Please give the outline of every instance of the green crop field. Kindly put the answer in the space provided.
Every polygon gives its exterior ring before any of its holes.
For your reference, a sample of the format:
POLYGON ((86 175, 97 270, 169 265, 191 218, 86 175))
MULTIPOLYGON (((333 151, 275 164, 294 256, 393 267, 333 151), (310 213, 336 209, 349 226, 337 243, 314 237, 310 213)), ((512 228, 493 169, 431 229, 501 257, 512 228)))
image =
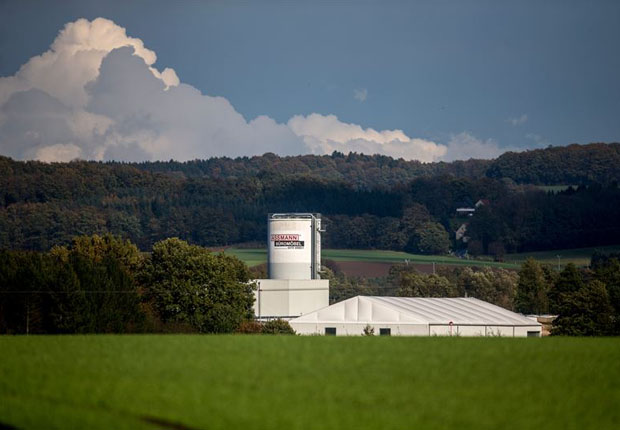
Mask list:
MULTIPOLYGON (((339 249, 322 249, 322 259, 330 259, 336 261, 350 261, 371 262, 394 263, 403 263, 407 261, 416 264, 429 264, 435 262, 436 264, 449 265, 485 266, 509 268, 518 268, 517 265, 510 263, 500 263, 482 260, 470 260, 447 256, 436 256, 409 254, 405 252, 381 250, 361 250, 339 249)), ((267 258, 267 249, 245 249, 227 248, 225 252, 236 256, 250 266, 261 264, 266 262, 267 258)))
MULTIPOLYGON (((597 250, 605 252, 620 252, 620 245, 612 246, 571 249, 549 251, 508 254, 505 257, 505 261, 501 263, 484 260, 464 259, 448 256, 437 256, 419 255, 396 251, 378 250, 325 249, 322 250, 322 258, 337 261, 353 261, 368 262, 401 263, 408 261, 414 264, 424 264, 435 263, 441 265, 485 266, 517 269, 528 257, 532 257, 542 263, 554 265, 558 264, 558 254, 560 258, 561 267, 571 262, 579 266, 589 266, 591 255, 597 250)), ((266 262, 267 256, 267 249, 245 249, 227 248, 225 252, 236 256, 250 266, 254 266, 266 262)))
POLYGON ((433 338, 250 336, 152 335, 100 336, 78 336, 0 337, 0 428, 5 429, 438 429, 617 429, 620 418, 620 338, 545 338, 539 339, 473 338, 433 338))
POLYGON ((561 267, 569 263, 573 263, 579 266, 585 266, 589 265, 592 254, 598 250, 607 253, 616 253, 620 252, 620 245, 612 246, 585 248, 569 249, 549 251, 521 253, 519 254, 508 254, 505 258, 506 262, 517 264, 521 264, 526 258, 531 257, 545 264, 556 265, 559 263, 561 267), (560 258, 558 262, 558 255, 560 258))

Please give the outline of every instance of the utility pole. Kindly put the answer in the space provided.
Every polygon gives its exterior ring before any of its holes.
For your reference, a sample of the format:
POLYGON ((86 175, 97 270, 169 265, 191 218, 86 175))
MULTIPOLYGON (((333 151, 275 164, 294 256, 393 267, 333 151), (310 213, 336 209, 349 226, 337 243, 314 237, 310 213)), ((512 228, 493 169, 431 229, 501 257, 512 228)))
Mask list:
POLYGON ((261 319, 261 303, 260 299, 261 287, 260 281, 258 281, 257 284, 258 284, 257 295, 257 308, 258 320, 260 323, 261 319))
POLYGON ((30 314, 30 310, 29 301, 27 297, 26 302, 26 335, 29 335, 29 326, 30 314))
POLYGON ((558 260, 558 268, 557 266, 558 273, 561 269, 560 263, 561 257, 560 255, 556 255, 556 256, 558 260))

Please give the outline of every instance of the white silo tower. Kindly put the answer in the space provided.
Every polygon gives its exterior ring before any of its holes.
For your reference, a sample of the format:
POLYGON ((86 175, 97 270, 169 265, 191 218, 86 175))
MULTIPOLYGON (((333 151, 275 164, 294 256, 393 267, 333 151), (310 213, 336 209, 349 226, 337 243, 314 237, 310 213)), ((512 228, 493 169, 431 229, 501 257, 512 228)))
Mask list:
POLYGON ((289 319, 311 312, 329 305, 329 281, 320 279, 321 263, 321 214, 303 213, 275 213, 268 215, 268 267, 269 279, 256 279, 258 285, 254 307, 256 316, 260 319, 282 318, 289 319))
POLYGON ((279 214, 268 215, 268 271, 270 279, 320 279, 321 261, 321 219, 319 214, 301 213, 291 213, 279 214))

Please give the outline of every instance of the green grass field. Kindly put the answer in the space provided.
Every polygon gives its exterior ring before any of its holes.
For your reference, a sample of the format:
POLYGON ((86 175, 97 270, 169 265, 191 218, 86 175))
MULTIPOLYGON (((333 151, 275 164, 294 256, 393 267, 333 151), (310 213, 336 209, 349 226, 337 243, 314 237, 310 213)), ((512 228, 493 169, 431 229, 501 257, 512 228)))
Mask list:
MULTIPOLYGON (((620 245, 614 246, 598 247, 512 254, 507 254, 503 263, 483 260, 463 259, 447 256, 437 256, 419 255, 396 251, 374 250, 322 249, 322 258, 337 261, 354 261, 369 262, 402 263, 407 260, 411 263, 418 264, 428 264, 433 262, 444 265, 486 266, 518 269, 523 261, 530 257, 546 264, 557 265, 558 261, 557 257, 559 254, 561 267, 571 262, 579 266, 589 266, 591 255, 597 250, 605 252, 620 252, 620 245)), ((225 252, 236 256, 250 266, 254 266, 266 262, 267 258, 267 249, 244 249, 228 248, 225 252)))
MULTIPOLYGON (((437 264, 477 266, 485 266, 511 268, 517 268, 517 265, 509 263, 499 263, 490 261, 476 260, 469 260, 446 256, 434 256, 410 254, 398 251, 376 250, 322 249, 322 259, 330 259, 336 261, 351 261, 372 262, 395 263, 403 263, 407 260, 411 263, 429 264, 433 262, 437 264)), ((267 249, 245 249, 227 248, 225 252, 236 256, 250 266, 254 266, 262 263, 266 263, 267 259, 267 249)))
POLYGON ((514 254, 508 254, 505 258, 506 262, 510 262, 520 264, 529 257, 531 257, 543 263, 549 264, 554 266, 558 264, 558 254, 560 257, 560 265, 563 266, 569 263, 573 263, 579 266, 586 266, 590 264, 590 259, 593 253, 598 250, 607 253, 620 252, 620 245, 615 246, 595 247, 549 251, 514 254))
POLYGON ((537 339, 475 338, 407 338, 159 335, 0 337, 0 428, 37 429, 433 429, 617 429, 620 417, 620 339, 547 338, 537 339))

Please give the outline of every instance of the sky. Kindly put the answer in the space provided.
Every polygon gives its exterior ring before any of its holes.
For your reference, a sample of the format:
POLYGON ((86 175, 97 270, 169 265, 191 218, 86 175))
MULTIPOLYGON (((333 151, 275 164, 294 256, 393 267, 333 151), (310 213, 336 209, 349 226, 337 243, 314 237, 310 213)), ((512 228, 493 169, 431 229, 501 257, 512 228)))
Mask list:
POLYGON ((425 162, 474 158, 492 158, 508 150, 523 150, 579 143, 620 141, 620 2, 614 1, 252 1, 67 1, 57 2, 4 0, 0 2, 0 154, 14 158, 59 161, 81 159, 137 161, 259 155, 268 152, 285 155, 345 152, 377 153, 425 162))

